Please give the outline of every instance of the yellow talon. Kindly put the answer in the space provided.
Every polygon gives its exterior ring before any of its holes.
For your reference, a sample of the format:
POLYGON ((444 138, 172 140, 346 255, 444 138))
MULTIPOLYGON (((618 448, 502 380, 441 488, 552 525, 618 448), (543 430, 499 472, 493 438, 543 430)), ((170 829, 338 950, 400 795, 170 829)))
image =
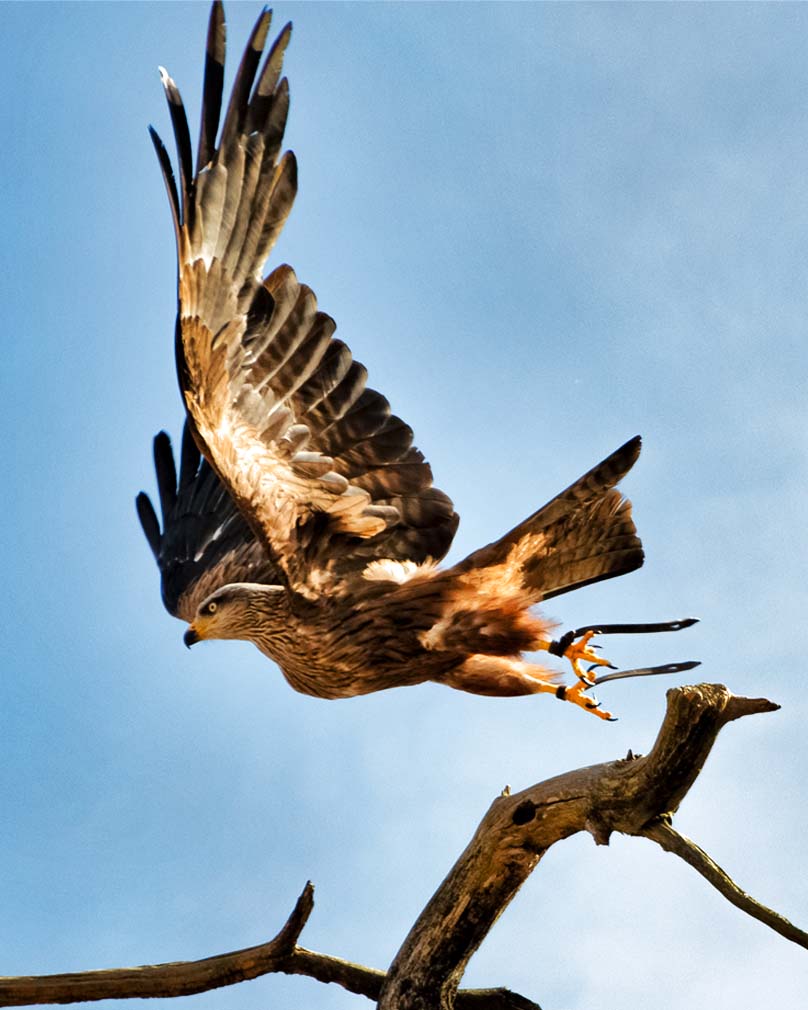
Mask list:
POLYGON ((579 639, 571 643, 564 652, 565 658, 569 659, 576 675, 586 686, 594 686, 594 681, 588 672, 582 669, 581 663, 586 662, 592 664, 611 667, 611 663, 603 657, 598 655, 588 644, 590 640, 595 634, 595 630, 589 630, 579 639))
POLYGON ((591 685, 582 678, 572 687, 559 687, 555 693, 558 698, 575 704, 599 718, 609 721, 616 721, 612 713, 601 708, 599 702, 592 696, 586 694, 591 685))

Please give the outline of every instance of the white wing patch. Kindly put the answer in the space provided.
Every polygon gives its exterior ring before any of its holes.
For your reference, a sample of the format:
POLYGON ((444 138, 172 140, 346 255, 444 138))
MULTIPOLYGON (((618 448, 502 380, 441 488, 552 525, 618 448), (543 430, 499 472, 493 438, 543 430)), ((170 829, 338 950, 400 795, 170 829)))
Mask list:
POLYGON ((370 581, 391 581, 402 584, 420 573, 430 572, 436 569, 437 563, 431 560, 418 564, 410 560, 378 559, 369 563, 363 572, 363 577, 370 581))

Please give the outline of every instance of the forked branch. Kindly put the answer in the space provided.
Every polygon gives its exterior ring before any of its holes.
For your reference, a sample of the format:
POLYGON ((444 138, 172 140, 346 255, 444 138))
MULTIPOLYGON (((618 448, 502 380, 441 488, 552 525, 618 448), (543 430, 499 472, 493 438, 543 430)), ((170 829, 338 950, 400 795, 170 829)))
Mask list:
POLYGON ((749 714, 774 711, 778 706, 766 700, 735 697, 723 685, 702 685, 669 690, 667 713, 653 748, 647 756, 627 758, 566 773, 513 795, 504 795, 494 800, 464 852, 419 917, 387 973, 300 948, 298 940, 313 906, 313 887, 307 884, 285 926, 269 943, 197 961, 58 975, 0 978, 0 1006, 66 1003, 113 998, 182 996, 228 985, 272 972, 304 975, 325 982, 335 982, 378 1003, 379 1010, 537 1010, 538 1005, 505 989, 457 990, 468 961, 508 903, 551 845, 580 831, 589 831, 597 844, 607 844, 613 831, 650 838, 690 862, 733 903, 807 949, 808 934, 750 898, 697 846, 673 830, 670 818, 699 774, 719 731, 726 723, 749 714))
POLYGON ((607 844, 613 831, 631 835, 648 835, 648 826, 674 813, 699 774, 719 732, 726 723, 745 715, 774 711, 779 707, 768 700, 734 697, 724 685, 700 685, 669 690, 666 716, 653 748, 646 757, 632 757, 569 772, 513 795, 504 795, 494 801, 468 845, 415 924, 391 966, 378 1005, 380 1010, 452 1010, 457 986, 468 961, 506 906, 550 846, 579 831, 589 831, 597 844, 607 844))

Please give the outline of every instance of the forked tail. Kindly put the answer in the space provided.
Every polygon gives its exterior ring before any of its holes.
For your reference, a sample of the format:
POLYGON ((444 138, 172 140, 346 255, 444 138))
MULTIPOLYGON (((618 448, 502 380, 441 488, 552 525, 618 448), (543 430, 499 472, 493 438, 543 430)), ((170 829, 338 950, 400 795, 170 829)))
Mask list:
POLYGON ((641 443, 640 436, 630 440, 499 540, 476 551, 455 567, 454 571, 482 589, 509 588, 532 604, 585 585, 633 571, 643 564, 644 554, 631 514, 631 503, 615 487, 638 459, 641 443))

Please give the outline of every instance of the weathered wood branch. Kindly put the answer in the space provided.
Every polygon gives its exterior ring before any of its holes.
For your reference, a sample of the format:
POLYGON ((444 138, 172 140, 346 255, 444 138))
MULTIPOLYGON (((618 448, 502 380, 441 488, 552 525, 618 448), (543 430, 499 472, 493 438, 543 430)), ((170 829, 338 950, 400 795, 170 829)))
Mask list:
MULTIPOLYGON (((379 998, 386 973, 334 957, 310 951, 298 946, 291 954, 286 964, 280 970, 288 974, 300 974, 325 983, 336 983, 351 992, 368 997, 375 1002, 379 998)), ((459 1010, 541 1010, 539 1005, 505 988, 467 989, 458 991, 456 1005, 459 1010)))
POLYGON ((389 970, 378 1005, 379 1010, 453 1010, 455 993, 468 961, 504 909, 551 845, 580 831, 589 831, 597 844, 607 844, 613 831, 631 835, 647 834, 648 825, 675 811, 699 774, 719 732, 726 723, 744 715, 777 710, 778 706, 764 699, 735 698, 724 685, 702 685, 669 690, 666 716, 652 751, 646 757, 630 758, 580 769, 546 781, 518 793, 496 798, 468 845, 411 930, 389 970))
MULTIPOLYGON (((337 983, 349 991, 377 1001, 385 976, 384 972, 300 947, 296 943, 313 907, 313 886, 309 881, 284 926, 275 938, 263 944, 195 961, 172 962, 163 964, 38 976, 0 977, 0 1007, 74 1003, 109 999, 171 997, 183 996, 231 985, 270 973, 300 974, 325 983, 337 983)), ((457 996, 457 1006, 462 1010, 541 1010, 539 1005, 504 988, 461 990, 457 996)))
POLYGON ((691 865, 736 907, 762 922, 784 937, 808 950, 808 933, 795 925, 779 913, 762 904, 741 889, 719 865, 693 841, 675 830, 666 817, 646 826, 642 834, 660 845, 663 849, 678 856, 691 865))
POLYGON ((387 973, 304 949, 297 942, 313 907, 313 887, 307 884, 286 924, 273 940, 261 945, 196 961, 57 975, 0 978, 0 1006, 67 1003, 114 998, 182 996, 228 985, 272 972, 305 975, 323 982, 333 982, 377 1002, 380 1010, 540 1010, 537 1004, 505 989, 461 990, 457 988, 468 961, 503 910, 552 844, 580 831, 589 831, 597 844, 607 844, 613 831, 647 837, 690 862, 733 903, 794 941, 808 947, 808 934, 750 898, 697 846, 673 830, 670 818, 699 774, 719 732, 726 723, 749 714, 774 711, 778 706, 766 700, 735 697, 722 685, 700 685, 669 690, 667 713, 651 753, 644 757, 629 757, 571 772, 495 800, 468 845, 411 930, 387 973))
POLYGON ((269 972, 281 971, 296 947, 296 943, 313 907, 313 885, 308 882, 287 921, 275 938, 264 944, 196 961, 173 962, 164 964, 39 976, 0 977, 0 1006, 84 1002, 111 998, 168 997, 190 995, 253 978, 269 972))

